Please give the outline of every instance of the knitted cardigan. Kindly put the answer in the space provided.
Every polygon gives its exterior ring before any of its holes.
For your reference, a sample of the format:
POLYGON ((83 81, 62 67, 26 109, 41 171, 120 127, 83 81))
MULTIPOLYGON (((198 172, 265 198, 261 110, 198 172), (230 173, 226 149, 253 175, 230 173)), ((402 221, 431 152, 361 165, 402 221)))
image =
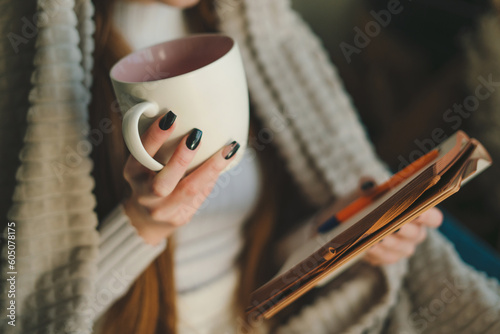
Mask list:
MULTIPOLYGON (((16 225, 5 229, 2 252, 2 319, 0 326, 2 333, 89 333, 96 318, 126 291, 133 280, 164 248, 164 243, 155 247, 145 244, 117 208, 108 219, 125 222, 98 231, 90 170, 87 111, 90 94, 93 40, 92 6, 89 0, 0 0, 0 27, 3 38, 0 43, 0 110, 2 117, 0 137, 2 215, 8 210, 8 220, 16 225), (7 241, 15 241, 15 263, 9 261, 7 241), (112 280, 123 282, 121 289, 110 289, 112 280), (9 324, 12 320, 8 314, 15 314, 15 327, 9 324), (15 300, 15 313, 7 310, 15 300), (126 271, 129 276, 125 280, 119 275, 126 271)), ((320 205, 351 192, 361 176, 371 176, 381 183, 388 175, 383 164, 377 159, 337 75, 317 40, 285 0, 220 0, 216 2, 221 23, 220 30, 234 37, 240 45, 252 100, 264 127, 272 131, 273 140, 294 179, 311 202, 320 205)), ((388 266, 374 267, 362 264, 352 269, 339 286, 316 300, 279 329, 280 333, 330 333, 335 332, 364 333, 496 333, 500 332, 500 289, 497 282, 463 264, 450 244, 436 232, 431 232, 412 259, 388 266)))

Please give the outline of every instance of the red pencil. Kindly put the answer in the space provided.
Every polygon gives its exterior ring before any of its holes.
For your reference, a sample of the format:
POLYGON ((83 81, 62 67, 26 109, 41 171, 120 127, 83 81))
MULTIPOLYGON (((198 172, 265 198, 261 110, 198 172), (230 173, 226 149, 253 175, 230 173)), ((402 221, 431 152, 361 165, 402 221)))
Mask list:
POLYGON ((318 232, 323 233, 327 232, 341 223, 347 220, 365 208, 372 203, 378 198, 386 193, 391 189, 399 185, 436 158, 439 154, 439 150, 435 149, 418 159, 394 175, 388 180, 374 189, 370 194, 361 196, 341 210, 336 214, 318 227, 318 232))

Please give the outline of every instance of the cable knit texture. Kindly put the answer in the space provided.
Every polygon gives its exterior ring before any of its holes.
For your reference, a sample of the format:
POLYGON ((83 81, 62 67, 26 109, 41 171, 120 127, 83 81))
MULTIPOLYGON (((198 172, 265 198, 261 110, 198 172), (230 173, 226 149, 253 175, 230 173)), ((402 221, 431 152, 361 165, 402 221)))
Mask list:
MULTIPOLYGON (((62 332, 68 329, 69 319, 75 328, 87 328, 83 302, 92 292, 99 236, 95 229, 97 222, 93 209, 95 201, 91 192, 93 181, 89 174, 92 164, 88 156, 92 145, 85 139, 87 129, 87 108, 90 98, 90 93, 93 43, 91 36, 94 28, 91 18, 94 10, 89 1, 46 1, 2 1, 2 19, 11 22, 10 30, 2 30, 2 36, 9 34, 10 49, 4 49, 2 74, 14 69, 18 71, 32 68, 31 76, 22 77, 23 81, 18 89, 12 89, 14 95, 29 88, 29 94, 22 99, 11 99, 9 86, 1 99, 17 105, 2 108, 2 116, 15 112, 26 117, 26 129, 19 158, 21 163, 15 175, 16 185, 8 218, 16 224, 16 323, 15 328, 2 321, 2 333, 19 332, 29 333, 48 332, 62 332), (26 45, 34 42, 34 51, 26 45)), ((2 274, 6 275, 7 267, 2 265, 2 274)), ((11 130, 14 134, 20 128, 12 126, 11 130)), ((1 289, 4 301, 6 297, 5 289, 1 289)), ((7 278, 2 277, 3 284, 7 278)))
MULTIPOLYGON (((0 101, 2 117, 0 140, 2 202, 10 206, 8 219, 16 223, 16 327, 8 325, 4 312, 9 304, 7 280, 7 247, 2 248, 1 333, 91 333, 93 321, 125 292, 141 271, 165 248, 165 242, 155 247, 146 244, 137 234, 120 207, 111 213, 98 233, 92 193, 91 162, 88 156, 92 145, 85 139, 88 130, 87 110, 90 94, 93 41, 92 7, 90 0, 0 0, 0 27, 3 39, 0 43, 0 101)), ((221 22, 220 29, 238 40, 246 68, 251 96, 264 127, 272 131, 273 139, 291 173, 311 202, 321 204, 355 190, 360 176, 371 176, 382 182, 388 175, 384 165, 377 159, 337 75, 317 40, 285 0, 261 0, 233 1, 221 0, 216 3, 221 22)), ((340 286, 327 292, 278 329, 278 333, 473 333, 499 333, 499 284, 461 263, 453 247, 436 232, 432 232, 411 260, 379 268, 361 264, 350 269, 342 278, 340 286)), ((188 297, 218 298, 217 293, 200 288, 200 294, 188 297)))

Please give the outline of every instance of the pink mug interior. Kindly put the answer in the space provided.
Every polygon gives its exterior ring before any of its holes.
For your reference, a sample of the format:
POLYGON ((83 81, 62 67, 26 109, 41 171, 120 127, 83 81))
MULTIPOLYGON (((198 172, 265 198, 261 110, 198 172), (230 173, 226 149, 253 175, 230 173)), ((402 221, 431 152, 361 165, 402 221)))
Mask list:
POLYGON ((194 71, 212 63, 219 59, 230 51, 233 46, 234 42, 231 38, 223 35, 211 34, 205 34, 203 35, 197 35, 165 42, 134 52, 123 58, 116 64, 112 68, 110 74, 113 79, 122 82, 141 82, 154 81, 173 77, 185 74, 194 71))

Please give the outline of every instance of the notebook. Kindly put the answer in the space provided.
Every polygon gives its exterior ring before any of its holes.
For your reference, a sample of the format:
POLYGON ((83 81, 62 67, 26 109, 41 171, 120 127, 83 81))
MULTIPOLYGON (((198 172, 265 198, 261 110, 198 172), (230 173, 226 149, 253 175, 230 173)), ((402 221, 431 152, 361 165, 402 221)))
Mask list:
POLYGON ((322 285, 354 263, 360 258, 369 247, 388 235, 398 230, 401 226, 417 217, 426 210, 436 205, 458 191, 461 187, 488 167, 492 162, 490 155, 476 139, 471 139, 463 131, 458 131, 436 148, 424 155, 379 186, 369 195, 360 198, 339 212, 333 212, 330 207, 324 209, 312 218, 314 226, 326 226, 312 238, 300 245, 289 257, 275 277, 252 293, 246 312, 247 317, 254 319, 271 317, 314 287, 322 285), (338 227, 328 230, 329 221, 342 221, 338 227))

